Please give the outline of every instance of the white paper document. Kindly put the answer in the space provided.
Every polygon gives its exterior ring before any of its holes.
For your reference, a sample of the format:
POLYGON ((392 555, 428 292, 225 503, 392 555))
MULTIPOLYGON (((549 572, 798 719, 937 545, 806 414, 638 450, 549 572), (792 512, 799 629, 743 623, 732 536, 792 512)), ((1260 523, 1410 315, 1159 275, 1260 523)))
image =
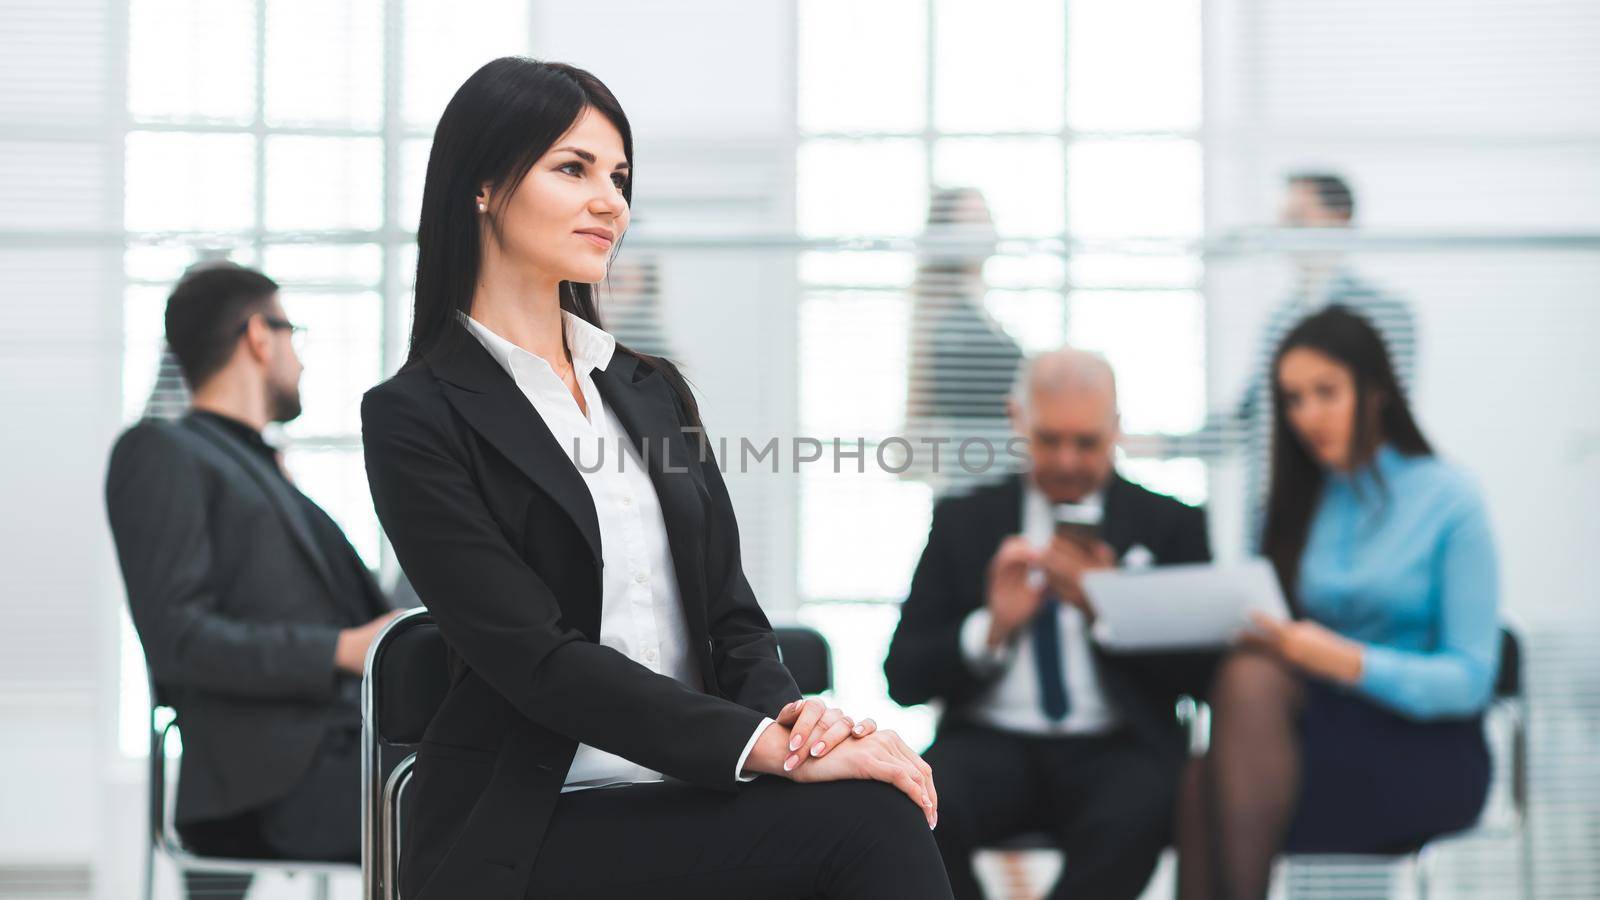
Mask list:
POLYGON ((1284 619, 1290 615, 1272 566, 1263 559, 1233 565, 1189 564, 1158 567, 1134 571, 1113 569, 1090 572, 1083 576, 1083 587, 1097 614, 1092 636, 1107 649, 1127 651, 1219 647, 1231 643, 1238 632, 1250 624, 1249 613, 1256 610, 1284 619))

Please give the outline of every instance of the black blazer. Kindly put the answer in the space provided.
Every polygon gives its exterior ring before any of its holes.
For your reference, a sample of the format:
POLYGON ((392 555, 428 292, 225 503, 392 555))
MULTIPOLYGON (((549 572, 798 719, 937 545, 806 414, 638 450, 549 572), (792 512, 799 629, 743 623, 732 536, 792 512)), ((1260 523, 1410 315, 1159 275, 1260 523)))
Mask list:
POLYGON ((704 694, 598 644, 602 600, 600 537, 594 505, 581 475, 509 375, 463 327, 435 359, 409 368, 365 394, 362 411, 367 468, 375 506, 405 572, 436 619, 450 652, 452 685, 419 750, 400 883, 407 900, 519 900, 579 741, 704 788, 734 791, 738 757, 760 721, 801 695, 778 656, 776 639, 742 572, 734 511, 716 460, 681 430, 685 415, 664 374, 621 351, 593 378, 604 401, 644 456, 660 502, 704 694))
MULTIPOLYGON (((980 679, 963 660, 958 635, 965 617, 985 603, 988 565, 1003 539, 1021 531, 1023 477, 1015 475, 965 494, 945 498, 935 505, 928 543, 916 569, 884 667, 891 697, 903 706, 941 700, 945 705, 939 731, 971 724, 970 707, 995 676, 980 679)), ((1095 660, 1107 698, 1126 724, 1153 746, 1171 755, 1183 753, 1184 735, 1174 719, 1174 702, 1184 694, 1203 698, 1217 655, 1209 653, 1113 655, 1095 646, 1095 660)), ((1105 492, 1102 534, 1119 559, 1134 545, 1144 545, 1160 565, 1210 560, 1205 512, 1146 489, 1114 474, 1105 492)))
POLYGON ((185 749, 174 819, 184 825, 260 808, 286 794, 305 773, 326 729, 333 723, 359 724, 359 678, 337 674, 333 655, 339 630, 380 615, 389 605, 369 573, 359 565, 360 595, 349 597, 328 567, 349 561, 328 558, 317 543, 294 487, 238 436, 206 417, 192 414, 176 422, 147 419, 124 432, 112 451, 106 482, 106 502, 133 622, 162 700, 176 709, 185 749))

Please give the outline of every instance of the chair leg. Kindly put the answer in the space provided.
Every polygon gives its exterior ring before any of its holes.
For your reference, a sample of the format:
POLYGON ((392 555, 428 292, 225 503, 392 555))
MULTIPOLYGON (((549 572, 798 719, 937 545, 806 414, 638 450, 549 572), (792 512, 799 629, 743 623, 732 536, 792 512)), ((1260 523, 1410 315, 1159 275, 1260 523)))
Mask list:
POLYGON ((1524 900, 1534 900, 1534 881, 1533 877, 1534 845, 1528 822, 1524 813, 1518 824, 1518 841, 1519 845, 1518 858, 1518 880, 1519 896, 1524 900))
POLYGON ((1431 888, 1430 879, 1431 875, 1429 861, 1432 855, 1428 853, 1428 848, 1425 847, 1413 856, 1414 886, 1414 893, 1417 900, 1428 900, 1431 888))
POLYGON ((1534 864, 1534 845, 1528 806, 1528 717, 1526 700, 1519 699, 1512 707, 1512 741, 1511 758, 1512 798, 1515 809, 1518 850, 1518 889, 1521 900, 1533 900, 1534 894, 1533 874, 1534 864))
POLYGON ((147 847, 142 889, 142 900, 154 900, 154 886, 156 859, 156 853, 153 840, 147 847))

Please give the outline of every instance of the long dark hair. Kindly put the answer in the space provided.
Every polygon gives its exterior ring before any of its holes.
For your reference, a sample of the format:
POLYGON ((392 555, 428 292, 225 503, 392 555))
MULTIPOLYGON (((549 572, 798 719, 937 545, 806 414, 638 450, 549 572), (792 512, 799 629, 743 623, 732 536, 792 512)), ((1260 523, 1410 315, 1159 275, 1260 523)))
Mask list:
POLYGON ((1416 423, 1397 378, 1383 338, 1367 319, 1346 307, 1335 305, 1302 320, 1289 331, 1277 348, 1270 373, 1273 410, 1271 481, 1262 549, 1275 568, 1287 595, 1298 610, 1297 589, 1300 559, 1326 475, 1323 469, 1291 429, 1278 374, 1283 358, 1291 349, 1309 348, 1329 357, 1350 371, 1355 385, 1355 418, 1350 455, 1353 470, 1371 463, 1380 445, 1386 443, 1405 456, 1431 455, 1433 451, 1416 423))
MULTIPOLYGON (((406 370, 434 356, 465 336, 455 320, 458 312, 468 313, 478 278, 482 247, 475 199, 484 182, 493 186, 492 227, 499 228, 499 212, 537 160, 591 107, 618 129, 630 170, 622 192, 631 204, 633 181, 633 141, 629 121, 613 93, 593 74, 570 65, 505 56, 485 64, 464 82, 445 108, 436 129, 427 167, 419 223, 415 302, 406 370)), ((671 362, 618 344, 617 349, 660 371, 673 388, 692 426, 700 423, 698 406, 686 381, 671 362)), ((560 308, 602 328, 597 299, 597 286, 563 281, 559 286, 560 308)))

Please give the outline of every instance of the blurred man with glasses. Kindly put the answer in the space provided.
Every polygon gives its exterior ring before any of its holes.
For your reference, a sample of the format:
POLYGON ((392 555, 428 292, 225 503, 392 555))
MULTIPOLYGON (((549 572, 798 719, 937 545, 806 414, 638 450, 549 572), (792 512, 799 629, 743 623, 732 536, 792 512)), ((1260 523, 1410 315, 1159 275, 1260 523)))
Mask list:
MULTIPOLYGON (((394 612, 370 572, 335 522, 290 481, 278 450, 262 436, 269 423, 290 421, 301 413, 299 329, 286 318, 275 281, 254 270, 221 263, 189 272, 168 297, 165 336, 192 395, 188 412, 174 422, 147 418, 124 432, 112 452, 106 487, 107 506, 131 612, 159 700, 175 709, 185 745, 175 815, 177 830, 192 851, 213 856, 356 861, 359 855, 359 688, 367 647, 394 612)), ((249 876, 190 876, 190 896, 244 896, 249 876)))

